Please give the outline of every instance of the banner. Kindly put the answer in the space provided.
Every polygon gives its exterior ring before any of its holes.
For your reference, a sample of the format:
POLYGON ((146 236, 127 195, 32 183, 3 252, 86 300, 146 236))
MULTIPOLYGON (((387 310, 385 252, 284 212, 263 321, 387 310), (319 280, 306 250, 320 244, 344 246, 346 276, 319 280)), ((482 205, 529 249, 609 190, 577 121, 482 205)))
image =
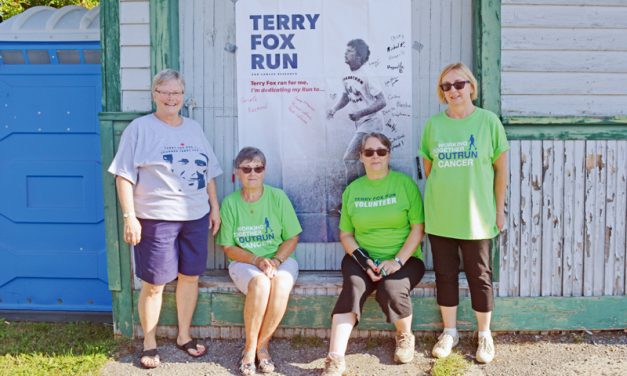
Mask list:
POLYGON ((300 242, 324 242, 337 241, 342 191, 349 182, 364 172, 356 154, 358 138, 365 132, 377 131, 386 134, 393 142, 392 163, 394 168, 412 174, 417 146, 412 144, 411 0, 266 0, 262 1, 238 1, 236 6, 238 117, 239 147, 252 146, 260 148, 267 157, 266 183, 283 189, 291 199, 304 230, 300 242))

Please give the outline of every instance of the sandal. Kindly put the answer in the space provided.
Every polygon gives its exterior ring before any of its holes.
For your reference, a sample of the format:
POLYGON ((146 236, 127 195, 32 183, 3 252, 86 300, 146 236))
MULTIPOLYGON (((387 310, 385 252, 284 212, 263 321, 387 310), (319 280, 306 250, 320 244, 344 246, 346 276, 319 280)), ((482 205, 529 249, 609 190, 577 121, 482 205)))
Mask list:
POLYGON ((190 349, 193 350, 199 351, 197 346, 198 344, 196 339, 192 339, 186 343, 182 345, 176 344, 176 347, 190 356, 196 358, 200 357, 206 354, 207 350, 206 346, 204 350, 205 351, 200 352, 200 353, 195 355, 189 352, 190 349))
POLYGON ((275 368, 275 365, 267 349, 260 349, 256 352, 259 354, 263 354, 267 355, 267 358, 261 360, 259 356, 258 355, 259 363, 258 361, 260 371, 263 373, 270 373, 274 372, 275 368))
POLYGON ((140 363, 143 368, 148 369, 152 369, 158 367, 160 364, 160 360, 157 349, 155 348, 156 349, 144 350, 141 354, 140 359, 140 363), (144 361, 144 358, 148 358, 147 359, 149 362, 144 361))
POLYGON ((256 369, 254 359, 254 354, 251 352, 248 353, 242 352, 242 358, 240 362, 240 365, 239 370, 241 374, 246 376, 251 375, 255 375, 256 373, 256 369), (254 361, 245 363, 244 361, 244 357, 252 355, 253 355, 253 360, 254 361))

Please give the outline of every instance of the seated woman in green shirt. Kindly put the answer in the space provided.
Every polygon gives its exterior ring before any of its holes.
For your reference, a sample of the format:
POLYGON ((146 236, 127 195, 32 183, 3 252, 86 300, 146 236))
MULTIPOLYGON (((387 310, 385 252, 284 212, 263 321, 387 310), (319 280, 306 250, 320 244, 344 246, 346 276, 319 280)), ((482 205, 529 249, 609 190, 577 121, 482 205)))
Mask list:
POLYGON ((257 359, 261 373, 272 373, 275 367, 268 351, 269 341, 277 328, 285 312, 291 290, 298 275, 298 264, 292 256, 298 241, 298 235, 302 230, 290 200, 282 190, 264 184, 264 176, 266 161, 264 154, 257 148, 245 147, 238 154, 234 163, 235 174, 243 187, 228 195, 223 201, 221 213, 222 226, 217 240, 231 261, 229 265, 229 273, 236 287, 246 295, 244 310, 245 333, 246 339, 240 366, 240 372, 245 375, 255 375, 255 362, 257 359))
POLYGON ((393 359, 400 363, 409 363, 414 357, 414 338, 411 327, 412 311, 410 292, 419 283, 425 271, 420 245, 424 232, 424 218, 422 200, 417 185, 410 177, 389 169, 391 144, 388 138, 379 132, 366 133, 361 141, 360 160, 364 166, 366 175, 355 180, 345 189, 342 198, 342 210, 340 220, 340 240, 347 254, 342 261, 343 288, 332 314, 332 329, 329 353, 326 359, 323 376, 340 375, 346 371, 344 356, 352 329, 359 321, 364 302, 371 293, 376 290, 376 299, 386 316, 388 322, 394 324, 396 331, 396 347, 393 359))

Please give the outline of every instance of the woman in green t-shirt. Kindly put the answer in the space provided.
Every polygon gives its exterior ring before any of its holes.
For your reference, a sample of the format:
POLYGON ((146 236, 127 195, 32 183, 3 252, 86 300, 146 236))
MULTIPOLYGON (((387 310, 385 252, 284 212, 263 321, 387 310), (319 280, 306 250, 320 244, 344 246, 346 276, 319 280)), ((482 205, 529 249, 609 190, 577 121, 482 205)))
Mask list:
POLYGON ((459 340, 456 327, 457 306, 459 302, 458 279, 460 263, 458 248, 462 252, 465 272, 470 289, 472 305, 478 324, 478 346, 475 358, 482 363, 490 363, 494 357, 495 351, 490 331, 491 314, 494 305, 490 257, 492 241, 503 227, 505 222, 504 204, 508 174, 506 152, 509 148, 504 129, 498 117, 492 112, 476 107, 472 101, 477 98, 478 87, 476 78, 463 63, 455 63, 445 67, 440 74, 437 89, 440 102, 448 105, 446 110, 429 118, 424 129, 419 152, 423 158, 426 176, 425 199, 426 232, 429 238, 433 255, 436 278, 437 298, 445 329, 431 352, 436 358, 447 357, 459 340))
POLYGON ((342 196, 342 209, 339 226, 341 242, 347 254, 342 261, 343 288, 332 313, 332 329, 329 353, 326 359, 323 375, 341 375, 346 369, 344 356, 352 329, 359 321, 364 302, 371 293, 376 290, 376 299, 386 316, 387 322, 393 323, 396 329, 396 347, 393 359, 400 363, 409 363, 414 357, 414 338, 411 327, 412 311, 410 292, 420 281, 424 272, 420 243, 424 234, 424 218, 422 200, 417 185, 410 177, 389 169, 391 143, 385 135, 375 132, 365 134, 361 140, 360 159, 364 166, 366 175, 355 180, 346 188, 342 196))
POLYGON ((282 190, 264 184, 264 177, 266 161, 264 154, 257 148, 245 147, 238 154, 234 162, 235 174, 242 185, 241 189, 230 194, 223 200, 221 214, 222 226, 217 240, 231 261, 229 265, 229 273, 236 287, 245 295, 244 316, 246 340, 239 371, 245 375, 255 374, 255 359, 259 364, 259 368, 262 373, 274 372, 275 367, 268 351, 269 343, 285 312, 291 290, 298 275, 298 264, 292 256, 298 241, 298 235, 302 230, 292 205, 286 194, 282 190))

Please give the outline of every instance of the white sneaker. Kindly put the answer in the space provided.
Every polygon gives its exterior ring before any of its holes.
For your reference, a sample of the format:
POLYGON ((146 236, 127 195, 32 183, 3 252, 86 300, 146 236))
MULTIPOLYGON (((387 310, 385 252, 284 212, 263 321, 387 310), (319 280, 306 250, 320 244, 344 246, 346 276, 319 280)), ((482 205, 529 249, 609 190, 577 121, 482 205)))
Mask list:
POLYGON ((412 361, 414 357, 415 343, 415 338, 412 333, 404 332, 399 333, 395 337, 396 346, 394 354, 394 359, 396 362, 404 364, 412 361))
POLYGON ((337 356, 330 354, 326 357, 325 362, 324 368, 320 376, 341 376, 345 375, 346 371, 346 367, 345 358, 342 356, 337 356))
POLYGON ((449 334, 443 333, 438 337, 438 341, 435 345, 432 350, 432 355, 437 358, 443 358, 449 356, 451 352, 453 347, 459 343, 459 336, 453 336, 449 334))
POLYGON ((495 355, 495 349, 492 337, 490 336, 479 336, 478 341, 478 347, 476 353, 476 360, 481 363, 490 363, 493 359, 495 355))

